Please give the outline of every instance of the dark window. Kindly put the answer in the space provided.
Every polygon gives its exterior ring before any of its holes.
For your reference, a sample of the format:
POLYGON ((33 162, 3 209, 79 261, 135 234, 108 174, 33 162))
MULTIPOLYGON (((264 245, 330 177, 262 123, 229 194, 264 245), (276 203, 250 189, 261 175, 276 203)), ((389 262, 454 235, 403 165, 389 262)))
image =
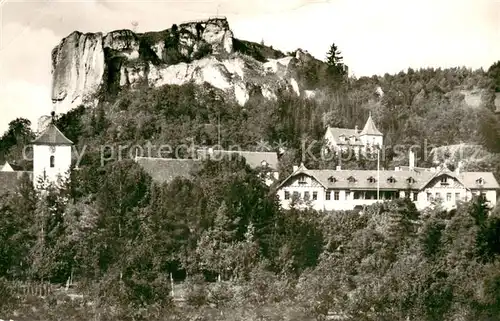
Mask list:
POLYGON ((417 192, 413 192, 413 201, 417 201, 418 199, 418 193, 417 192))
POLYGON ((305 184, 306 182, 306 177, 304 176, 300 176, 298 180, 299 184, 305 184))
POLYGON ((296 199, 300 199, 300 193, 298 192, 293 192, 293 198, 296 199))
POLYGON ((327 191, 325 197, 326 200, 331 200, 331 192, 329 191, 327 191))
POLYGON ((351 175, 348 179, 349 182, 352 183, 356 181, 356 179, 352 176, 351 175))
POLYGON ((313 200, 317 200, 317 192, 313 192, 313 200))
POLYGON ((305 193, 304 191, 304 200, 306 200, 306 201, 310 199, 310 194, 307 190, 305 193))
POLYGON ((389 179, 388 177, 388 182, 391 183, 395 183, 396 181, 394 177, 390 177, 389 179))
POLYGON ((285 191, 284 196, 285 200, 291 199, 290 198, 290 192, 289 191, 285 191))
POLYGON ((51 155, 53 156, 50 156, 50 166, 52 169, 55 165, 55 156, 51 155))
POLYGON ((365 197, 365 196, 364 192, 356 191, 354 193, 354 199, 364 199, 365 197))
POLYGON ((372 183, 376 182, 376 179, 373 177, 369 177, 368 180, 371 184, 372 183))
POLYGON ((441 184, 446 185, 448 184, 448 181, 446 176, 443 176, 441 179, 441 184))
POLYGON ((339 200, 339 192, 334 192, 334 200, 339 200))

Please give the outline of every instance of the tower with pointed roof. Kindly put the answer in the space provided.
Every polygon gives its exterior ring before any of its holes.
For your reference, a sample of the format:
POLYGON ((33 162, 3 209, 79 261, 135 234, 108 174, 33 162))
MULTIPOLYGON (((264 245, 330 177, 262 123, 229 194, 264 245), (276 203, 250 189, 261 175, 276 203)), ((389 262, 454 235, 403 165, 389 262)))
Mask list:
POLYGON ((40 185, 43 181, 43 185, 49 184, 53 184, 57 185, 60 180, 68 177, 71 166, 71 159, 73 142, 66 137, 55 125, 55 112, 52 112, 52 118, 51 122, 43 132, 32 142, 33 146, 33 183, 36 188, 40 188, 40 185))
POLYGON ((377 128, 373 120, 370 111, 369 117, 367 120, 363 129, 359 135, 359 137, 364 146, 383 146, 383 135, 377 128))

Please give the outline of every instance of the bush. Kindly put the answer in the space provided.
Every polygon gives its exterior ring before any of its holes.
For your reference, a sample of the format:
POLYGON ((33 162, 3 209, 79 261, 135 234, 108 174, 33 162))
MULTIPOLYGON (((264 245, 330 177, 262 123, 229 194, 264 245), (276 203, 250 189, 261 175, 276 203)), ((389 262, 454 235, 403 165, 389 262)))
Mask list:
POLYGON ((10 313, 15 309, 18 303, 18 302, 15 295, 15 291, 12 286, 8 281, 3 278, 0 278, 0 297, 2 298, 0 302, 0 313, 3 315, 10 313))
POLYGON ((186 288, 185 297, 186 303, 194 307, 200 307, 206 305, 208 302, 208 292, 206 284, 203 276, 199 275, 196 275, 189 277, 186 283, 186 288))

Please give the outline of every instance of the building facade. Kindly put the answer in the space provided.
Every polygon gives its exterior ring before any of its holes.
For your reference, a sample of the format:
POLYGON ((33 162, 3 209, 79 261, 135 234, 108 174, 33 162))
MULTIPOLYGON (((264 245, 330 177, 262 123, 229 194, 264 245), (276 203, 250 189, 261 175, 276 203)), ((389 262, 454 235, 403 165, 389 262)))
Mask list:
POLYGON ((42 188, 51 184, 57 186, 59 182, 66 180, 69 176, 71 167, 72 157, 72 148, 73 142, 66 138, 52 122, 33 142, 33 183, 36 188, 42 188))
POLYGON ((381 147, 383 146, 383 135, 377 128, 370 113, 363 130, 359 131, 357 126, 353 129, 330 127, 328 127, 325 133, 324 138, 327 143, 328 150, 336 152, 352 150, 357 156, 361 152, 366 152, 372 147, 376 146, 381 147))
POLYGON ((446 210, 455 209, 457 202, 471 200, 474 195, 484 194, 491 207, 496 205, 497 193, 500 187, 497 181, 491 172, 469 172, 451 171, 446 168, 426 169, 411 168, 404 170, 400 168, 393 170, 311 170, 301 165, 278 187, 277 192, 282 208, 290 208, 292 203, 302 206, 311 207, 317 210, 352 210, 356 208, 371 205, 377 202, 407 197, 411 199, 419 210, 424 209, 439 202, 446 210))

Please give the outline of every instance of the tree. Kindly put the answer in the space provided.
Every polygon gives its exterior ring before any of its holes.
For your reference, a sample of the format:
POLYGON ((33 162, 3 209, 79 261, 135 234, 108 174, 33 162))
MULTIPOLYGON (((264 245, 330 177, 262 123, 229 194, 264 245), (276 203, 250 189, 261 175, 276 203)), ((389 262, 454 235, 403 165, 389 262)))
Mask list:
POLYGON ((334 42, 330 47, 329 51, 327 53, 326 62, 328 66, 327 69, 328 74, 331 78, 334 83, 339 83, 344 81, 347 75, 347 66, 345 66, 343 62, 343 58, 341 52, 335 44, 334 42))
POLYGON ((7 131, 0 137, 0 160, 8 156, 14 160, 18 160, 22 159, 22 153, 24 146, 30 143, 33 138, 34 140, 34 134, 31 129, 31 123, 28 119, 22 118, 17 118, 9 123, 7 131))
POLYGON ((496 92, 500 92, 500 61, 497 61, 489 67, 487 74, 492 80, 493 82, 494 91, 496 92))

